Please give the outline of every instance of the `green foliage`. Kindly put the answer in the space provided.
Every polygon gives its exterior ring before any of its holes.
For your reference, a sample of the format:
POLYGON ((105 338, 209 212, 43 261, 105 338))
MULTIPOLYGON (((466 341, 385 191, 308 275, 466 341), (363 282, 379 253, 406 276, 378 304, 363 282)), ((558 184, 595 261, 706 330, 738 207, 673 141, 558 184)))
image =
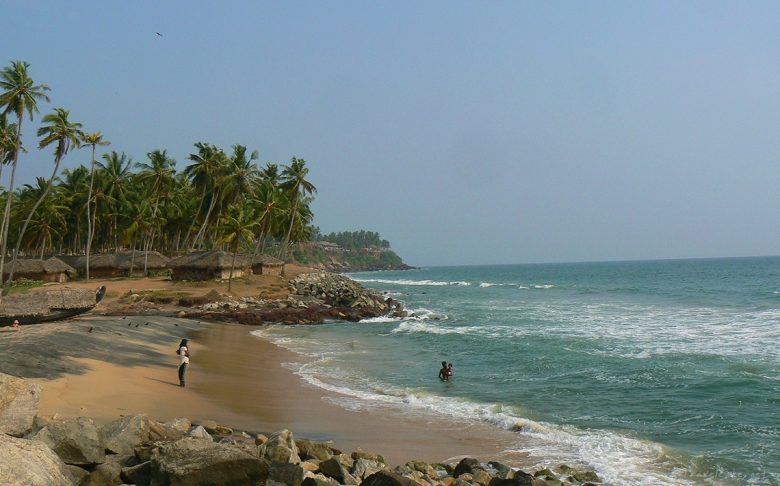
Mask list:
POLYGON ((22 278, 15 281, 9 292, 12 293, 21 293, 33 288, 44 286, 45 282, 38 280, 34 280, 26 279, 22 278))
POLYGON ((333 232, 326 235, 320 235, 317 227, 317 239, 321 241, 326 241, 335 243, 344 248, 350 249, 363 248, 367 248, 372 246, 382 248, 389 248, 390 244, 387 240, 383 240, 380 236, 378 232, 367 231, 363 230, 355 231, 333 232))

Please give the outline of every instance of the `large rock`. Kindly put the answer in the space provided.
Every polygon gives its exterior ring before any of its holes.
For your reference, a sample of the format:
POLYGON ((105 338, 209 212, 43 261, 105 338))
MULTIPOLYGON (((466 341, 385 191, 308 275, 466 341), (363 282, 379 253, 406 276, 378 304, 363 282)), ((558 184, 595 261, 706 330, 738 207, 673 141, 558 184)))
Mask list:
POLYGON ((378 461, 360 458, 355 460, 352 468, 351 473, 355 478, 362 480, 374 473, 386 468, 385 464, 378 461))
POLYGON ((127 483, 139 485, 148 485, 151 479, 151 461, 147 461, 133 466, 125 467, 121 469, 121 479, 127 483))
POLYGON ((307 440, 303 440, 296 440, 295 442, 298 449, 301 460, 316 459, 321 461, 329 459, 334 454, 328 444, 324 443, 307 440))
POLYGON ((366 289, 357 282, 345 276, 327 272, 317 272, 298 275, 288 283, 291 293, 288 302, 294 307, 306 307, 306 302, 313 298, 332 306, 354 309, 358 313, 356 317, 378 316, 393 313, 399 316, 406 315, 399 303, 391 299, 387 299, 374 289, 366 289))
POLYGON ((266 482, 266 486, 301 486, 304 476, 304 470, 300 465, 288 463, 274 462, 270 466, 266 482))
POLYGON ((55 453, 47 446, 43 442, 12 437, 4 434, 0 434, 0 484, 7 485, 22 484, 26 486, 71 486, 73 482, 71 474, 67 467, 55 453))
POLYGON ((294 439, 293 433, 286 428, 272 434, 265 443, 259 446, 258 452, 259 456, 267 459, 272 462, 287 462, 295 464, 302 462, 298 453, 298 449, 294 439))
POLYGON ((345 464, 340 461, 338 457, 331 457, 331 458, 320 463, 319 468, 320 473, 327 477, 332 478, 341 484, 348 485, 353 485, 357 484, 357 480, 350 474, 345 464))
POLYGON ((479 469, 484 469, 480 462, 476 459, 472 458, 464 458, 457 464, 453 473, 453 476, 458 477, 463 474, 473 474, 474 470, 479 469))
POLYGON ((116 486, 121 484, 122 482, 120 474, 121 472, 121 467, 118 463, 112 462, 108 462, 103 464, 98 465, 79 486, 116 486))
POLYGON ((91 418, 80 417, 73 419, 68 419, 61 422, 54 422, 42 428, 33 438, 42 441, 54 451, 65 464, 78 465, 92 465, 102 463, 106 460, 105 449, 98 428, 91 418))
POLYGON ((22 436, 32 429, 34 419, 37 414, 40 397, 41 387, 17 377, 0 373, 0 433, 18 436, 22 436))
POLYGON ((167 485, 174 486, 237 485, 255 484, 266 480, 269 469, 268 462, 258 458, 235 446, 217 444, 211 441, 189 438, 185 438, 174 442, 160 446, 153 453, 151 461, 151 479, 150 486, 160 486, 167 485))
POLYGON ((117 454, 133 454, 135 447, 149 440, 150 432, 150 419, 145 415, 134 415, 127 416, 105 425, 101 431, 101 435, 106 449, 117 454))
POLYGON ((489 486, 532 486, 535 478, 531 475, 519 470, 514 472, 514 476, 510 479, 493 478, 489 483, 489 486))
POLYGON ((361 484, 361 486, 419 486, 416 482, 399 474, 384 470, 375 473, 367 477, 361 484))

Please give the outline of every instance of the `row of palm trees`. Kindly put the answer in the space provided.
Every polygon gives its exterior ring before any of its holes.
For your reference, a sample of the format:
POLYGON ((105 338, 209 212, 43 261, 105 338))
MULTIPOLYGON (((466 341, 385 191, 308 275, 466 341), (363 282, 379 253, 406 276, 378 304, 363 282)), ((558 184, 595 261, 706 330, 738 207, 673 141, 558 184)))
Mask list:
POLYGON ((39 178, 32 184, 14 187, 20 154, 27 152, 21 142, 25 117, 32 121, 40 102, 49 101, 48 86, 35 84, 28 74, 29 64, 16 60, 0 72, 0 182, 6 165, 11 171, 7 188, 0 193, 3 209, 0 233, 0 276, 4 270, 10 242, 14 242, 4 293, 13 279, 14 267, 20 254, 44 256, 48 253, 85 253, 87 257, 86 279, 89 279, 89 254, 126 249, 174 253, 197 249, 229 248, 236 255, 240 248, 251 248, 254 254, 273 249, 286 259, 290 244, 310 238, 312 215, 310 204, 317 188, 308 180, 308 169, 303 159, 293 158, 288 166, 269 163, 262 167, 257 166, 258 154, 237 143, 229 152, 209 143, 197 142, 188 158, 189 164, 181 171, 176 171, 176 162, 163 149, 149 152, 144 161, 137 162, 125 154, 112 150, 97 158, 97 148, 111 144, 100 132, 85 133, 80 123, 70 120, 68 110, 57 108, 43 117, 37 132, 39 149, 54 147, 54 165, 49 179, 39 178), (91 148, 91 163, 59 173, 60 164, 68 153, 77 148, 91 148))

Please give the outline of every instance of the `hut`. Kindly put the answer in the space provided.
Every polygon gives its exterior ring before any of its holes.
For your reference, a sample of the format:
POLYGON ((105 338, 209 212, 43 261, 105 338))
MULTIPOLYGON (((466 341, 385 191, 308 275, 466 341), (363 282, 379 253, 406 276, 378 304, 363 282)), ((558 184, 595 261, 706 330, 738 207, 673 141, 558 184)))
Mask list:
MULTIPOLYGON (((147 261, 147 271, 162 271, 167 269, 170 259, 156 251, 145 252, 136 250, 135 255, 130 250, 125 252, 102 254, 94 254, 90 256, 90 277, 101 278, 123 276, 128 276, 132 267, 132 276, 143 276, 145 257, 147 261)), ((64 260, 72 266, 82 275, 86 275, 86 255, 77 256, 61 256, 60 259, 64 260)))
MULTIPOLYGON (((196 252, 181 256, 170 261, 170 265, 173 280, 196 280, 229 279, 234 254, 220 250, 211 250, 202 252, 196 252)), ((237 255, 233 275, 233 279, 250 274, 251 270, 248 257, 241 255, 237 255)))
MULTIPOLYGON (((22 279, 37 280, 48 282, 66 282, 76 277, 77 272, 74 268, 55 256, 45 260, 37 259, 17 259, 14 274, 14 280, 22 279)), ((11 262, 6 260, 3 271, 3 280, 9 277, 11 262)))
POLYGON ((275 258, 265 255, 258 255, 252 261, 251 267, 253 275, 265 275, 284 276, 284 262, 275 258))

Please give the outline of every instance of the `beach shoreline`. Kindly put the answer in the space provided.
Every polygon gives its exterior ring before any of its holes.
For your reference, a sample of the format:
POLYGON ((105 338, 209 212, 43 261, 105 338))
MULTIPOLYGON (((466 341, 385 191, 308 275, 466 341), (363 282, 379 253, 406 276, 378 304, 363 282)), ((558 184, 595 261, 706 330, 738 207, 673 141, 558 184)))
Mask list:
POLYGON ((523 467, 538 462, 523 452, 501 454, 518 435, 486 425, 454 423, 438 417, 409 416, 395 412, 385 413, 380 410, 348 410, 333 403, 336 394, 305 383, 283 364, 303 358, 251 334, 253 327, 237 324, 215 323, 157 316, 117 317, 91 315, 69 321, 24 327, 22 331, 0 338, 0 372, 29 379, 43 387, 39 416, 54 419, 87 416, 99 423, 107 423, 122 416, 143 413, 162 421, 185 416, 195 421, 211 420, 256 433, 268 433, 287 428, 306 438, 332 442, 335 448, 382 452, 393 465, 415 460, 433 462, 454 462, 466 456, 503 461, 515 467, 523 467), (178 359, 174 351, 181 337, 189 337, 192 356, 186 388, 178 387, 176 372, 178 359))

